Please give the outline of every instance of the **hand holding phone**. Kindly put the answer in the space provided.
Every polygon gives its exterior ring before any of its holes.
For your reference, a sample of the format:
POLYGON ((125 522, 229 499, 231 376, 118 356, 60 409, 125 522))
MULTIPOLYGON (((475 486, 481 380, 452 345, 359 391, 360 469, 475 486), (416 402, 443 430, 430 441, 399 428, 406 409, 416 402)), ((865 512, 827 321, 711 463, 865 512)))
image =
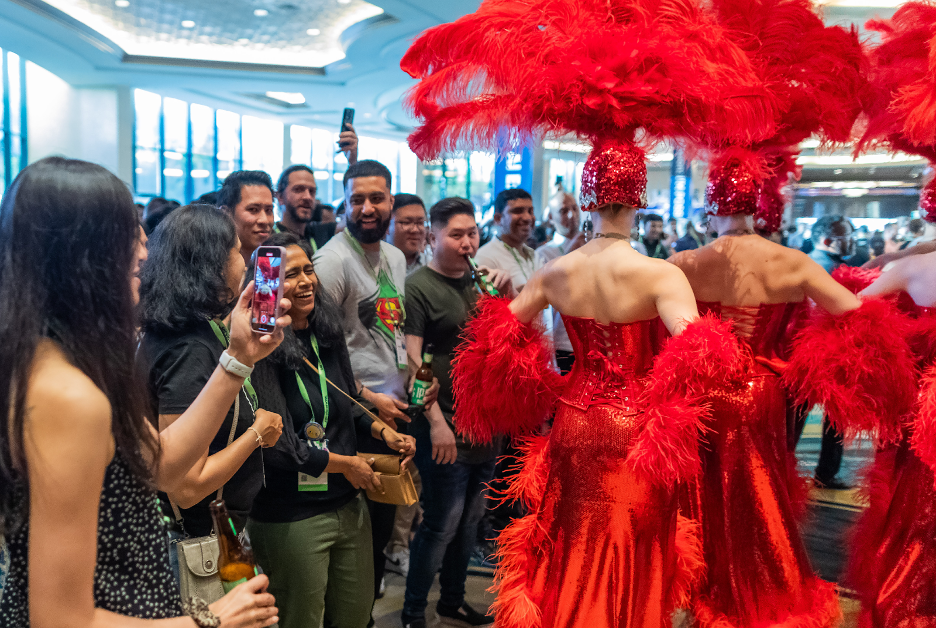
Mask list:
POLYGON ((251 312, 251 327, 254 332, 262 334, 271 334, 276 328, 276 321, 282 314, 279 305, 283 295, 284 285, 284 268, 283 261, 285 254, 283 247, 273 246, 263 246, 257 249, 254 280, 255 284, 251 312))
POLYGON ((351 108, 346 108, 343 113, 338 142, 339 147, 335 154, 345 152, 348 158, 349 164, 354 164, 357 160, 357 147, 358 139, 353 128, 353 123, 355 110, 351 108))

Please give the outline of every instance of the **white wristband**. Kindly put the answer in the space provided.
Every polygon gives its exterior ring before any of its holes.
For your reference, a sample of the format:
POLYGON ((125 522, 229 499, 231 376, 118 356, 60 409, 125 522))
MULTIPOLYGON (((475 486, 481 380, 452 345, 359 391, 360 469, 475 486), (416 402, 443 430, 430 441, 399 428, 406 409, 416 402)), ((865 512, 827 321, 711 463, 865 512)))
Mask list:
POLYGON ((245 379, 250 376, 253 371, 253 367, 248 367, 229 354, 226 349, 222 354, 219 360, 220 365, 228 372, 234 375, 245 379))

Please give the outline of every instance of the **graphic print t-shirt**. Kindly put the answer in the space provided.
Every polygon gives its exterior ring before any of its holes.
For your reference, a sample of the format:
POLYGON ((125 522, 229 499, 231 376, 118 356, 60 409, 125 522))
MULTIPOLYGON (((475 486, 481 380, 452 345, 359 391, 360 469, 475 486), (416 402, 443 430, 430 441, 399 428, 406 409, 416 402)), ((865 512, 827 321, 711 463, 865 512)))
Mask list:
POLYGON ((358 251, 353 248, 347 235, 339 234, 318 251, 314 260, 315 272, 323 288, 327 290, 343 311, 344 331, 354 375, 370 390, 387 394, 405 401, 405 370, 397 366, 395 330, 403 324, 403 303, 406 274, 406 261, 402 251, 382 241, 380 254, 358 251), (379 262, 378 282, 374 277, 379 262))

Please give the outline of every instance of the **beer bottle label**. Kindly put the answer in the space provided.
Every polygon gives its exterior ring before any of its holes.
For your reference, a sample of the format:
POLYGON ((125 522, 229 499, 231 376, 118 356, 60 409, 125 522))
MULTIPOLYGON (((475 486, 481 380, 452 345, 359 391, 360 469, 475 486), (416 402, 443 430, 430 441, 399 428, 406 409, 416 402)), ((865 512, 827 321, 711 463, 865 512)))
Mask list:
POLYGON ((222 587, 225 594, 229 593, 232 589, 241 584, 248 581, 246 577, 232 582, 222 581, 222 587))
POLYGON ((425 405, 425 397, 426 393, 431 386, 431 383, 416 379, 414 382, 410 402, 411 405, 421 406, 425 405))

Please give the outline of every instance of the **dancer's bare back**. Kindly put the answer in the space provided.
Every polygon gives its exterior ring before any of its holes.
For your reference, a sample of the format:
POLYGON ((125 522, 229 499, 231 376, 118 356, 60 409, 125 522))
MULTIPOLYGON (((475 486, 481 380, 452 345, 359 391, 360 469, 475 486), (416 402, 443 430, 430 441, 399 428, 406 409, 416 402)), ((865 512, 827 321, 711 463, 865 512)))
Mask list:
POLYGON ((903 258, 896 262, 874 282, 860 294, 864 296, 880 296, 901 291, 907 292, 916 304, 921 307, 936 307, 936 252, 903 258))
POLYGON ((704 247, 675 254, 667 260, 683 270, 699 302, 718 302, 725 306, 746 307, 772 303, 801 302, 808 296, 821 307, 836 315, 860 306, 860 302, 853 294, 829 276, 822 267, 802 252, 779 245, 757 235, 739 235, 722 237, 704 247))
POLYGON ((678 333, 698 315, 694 297, 688 282, 681 271, 661 260, 646 257, 635 251, 627 241, 599 238, 570 253, 552 261, 534 275, 510 308, 525 323, 550 304, 563 315, 594 319, 600 323, 627 323, 653 319, 659 315, 671 333, 678 333))

